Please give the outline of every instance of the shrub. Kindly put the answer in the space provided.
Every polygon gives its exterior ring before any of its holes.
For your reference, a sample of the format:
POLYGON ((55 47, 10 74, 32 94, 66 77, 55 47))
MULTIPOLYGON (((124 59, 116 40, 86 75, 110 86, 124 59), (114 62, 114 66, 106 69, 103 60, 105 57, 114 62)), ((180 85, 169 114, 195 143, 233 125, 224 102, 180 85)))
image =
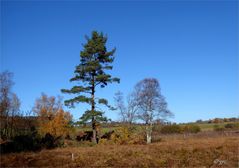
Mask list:
POLYGON ((224 131, 226 129, 223 127, 218 126, 220 125, 214 125, 213 129, 215 130, 213 131, 224 131))
POLYGON ((35 106, 33 107, 33 111, 37 114, 39 127, 39 133, 43 136, 48 133, 49 133, 55 137, 62 136, 66 136, 70 134, 72 130, 72 115, 68 112, 64 111, 62 107, 62 99, 59 97, 57 98, 53 96, 47 96, 46 94, 42 94, 40 98, 36 99, 35 106))
POLYGON ((198 125, 194 125, 190 124, 191 125, 185 125, 183 128, 183 132, 186 133, 197 133, 201 131, 201 129, 198 125))
POLYGON ((117 129, 116 129, 114 133, 111 135, 111 139, 114 143, 119 144, 127 144, 128 140, 129 142, 130 133, 129 129, 126 127, 121 127, 117 129))
POLYGON ((55 137, 62 136, 66 136, 70 134, 72 130, 72 129, 69 124, 72 116, 67 112, 66 112, 61 109, 56 112, 55 113, 51 120, 45 120, 42 118, 43 121, 40 121, 40 126, 39 130, 42 135, 49 133, 55 137))
POLYGON ((229 123, 224 126, 226 129, 235 129, 239 128, 239 123, 229 123))
POLYGON ((153 126, 152 131, 155 132, 160 132, 162 128, 162 125, 156 124, 154 125, 153 126))
POLYGON ((37 134, 34 133, 30 134, 30 133, 28 134, 15 136, 11 141, 8 141, 2 144, 1 143, 0 150, 1 148, 1 153, 20 152, 23 151, 36 151, 41 149, 41 137, 37 134))
POLYGON ((136 128, 129 126, 124 126, 126 127, 121 127, 116 129, 111 135, 109 139, 111 140, 101 139, 100 139, 99 143, 102 144, 135 144, 143 144, 145 143, 144 138, 140 131, 139 132, 136 128))
POLYGON ((40 138, 31 136, 32 135, 21 135, 14 137, 13 141, 14 145, 14 151, 18 152, 23 151, 33 151, 37 150, 41 148, 40 142, 40 138))
POLYGON ((110 144, 109 141, 110 140, 104 139, 100 139, 99 142, 99 144, 101 144, 105 145, 110 144))
POLYGON ((79 141, 91 141, 91 140, 93 136, 93 131, 86 131, 82 132, 82 131, 78 133, 76 137, 76 140, 79 141))
POLYGON ((180 126, 178 125, 165 125, 167 126, 163 126, 161 129, 161 133, 164 134, 180 133, 182 133, 182 130, 180 126))
POLYGON ((43 137, 41 141, 42 147, 49 149, 51 149, 57 147, 63 147, 64 145, 64 140, 62 136, 55 137, 49 133, 48 133, 44 136, 46 137, 43 137))
POLYGON ((159 142, 163 141, 162 140, 162 138, 158 135, 152 135, 152 143, 159 142))

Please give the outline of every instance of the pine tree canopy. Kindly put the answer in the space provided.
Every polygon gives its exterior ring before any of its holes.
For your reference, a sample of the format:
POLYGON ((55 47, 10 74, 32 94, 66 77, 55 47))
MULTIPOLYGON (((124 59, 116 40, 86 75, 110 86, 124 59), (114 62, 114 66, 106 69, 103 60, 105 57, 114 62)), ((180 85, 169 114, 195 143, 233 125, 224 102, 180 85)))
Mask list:
POLYGON ((76 94, 77 96, 71 99, 65 101, 65 105, 73 107, 75 103, 87 103, 91 106, 91 110, 87 110, 81 117, 81 121, 88 121, 93 118, 93 119, 99 121, 103 121, 107 119, 103 116, 103 112, 95 110, 97 108, 96 104, 102 104, 110 107, 107 100, 102 98, 96 98, 95 93, 97 86, 104 88, 109 83, 117 82, 117 83, 121 82, 119 78, 115 78, 106 72, 113 69, 112 64, 114 60, 114 54, 116 50, 115 48, 108 52, 106 47, 107 37, 102 33, 98 33, 97 31, 93 31, 91 37, 86 36, 86 40, 87 40, 86 44, 83 44, 83 49, 80 53, 80 64, 76 66, 75 73, 74 77, 69 80, 72 82, 76 82, 79 84, 76 86, 74 86, 70 89, 62 89, 61 92, 71 94, 76 94))

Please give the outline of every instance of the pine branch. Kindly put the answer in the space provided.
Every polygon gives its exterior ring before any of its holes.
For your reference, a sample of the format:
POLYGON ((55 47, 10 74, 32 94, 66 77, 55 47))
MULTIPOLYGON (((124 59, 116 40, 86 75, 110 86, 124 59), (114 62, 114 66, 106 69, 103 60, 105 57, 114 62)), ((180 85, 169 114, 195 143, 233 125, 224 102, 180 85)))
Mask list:
POLYGON ((90 92, 91 88, 91 87, 76 86, 73 87, 73 88, 69 90, 67 89, 61 89, 61 92, 70 94, 74 94, 82 92, 85 93, 92 93, 90 92))
POLYGON ((66 100, 65 101, 65 105, 67 106, 74 107, 74 104, 77 103, 86 103, 90 104, 91 102, 91 98, 89 98, 85 96, 81 96, 83 95, 79 96, 78 96, 72 99, 66 100))

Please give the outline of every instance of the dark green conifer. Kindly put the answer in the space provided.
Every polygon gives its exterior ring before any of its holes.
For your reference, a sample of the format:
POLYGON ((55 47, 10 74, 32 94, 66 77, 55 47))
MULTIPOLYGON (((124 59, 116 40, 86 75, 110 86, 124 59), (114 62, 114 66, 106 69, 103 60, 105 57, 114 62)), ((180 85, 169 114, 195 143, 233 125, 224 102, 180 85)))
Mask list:
POLYGON ((107 37, 103 33, 99 33, 96 31, 92 31, 92 37, 90 38, 86 36, 87 43, 83 45, 84 49, 80 53, 80 64, 76 67, 75 72, 75 76, 69 80, 72 82, 78 82, 78 86, 74 86, 70 89, 62 89, 61 91, 64 93, 74 94, 78 96, 71 99, 65 101, 65 105, 73 107, 75 103, 87 103, 91 106, 91 110, 86 110, 80 119, 81 122, 83 123, 91 121, 92 125, 93 134, 92 141, 96 143, 96 138, 97 134, 96 129, 96 124, 107 119, 103 116, 103 112, 97 110, 97 104, 101 104, 105 105, 110 108, 106 99, 100 98, 95 97, 96 88, 99 86, 103 89, 109 83, 118 82, 119 84, 120 78, 114 78, 106 72, 113 69, 112 63, 114 59, 115 48, 108 52, 106 47, 107 37))

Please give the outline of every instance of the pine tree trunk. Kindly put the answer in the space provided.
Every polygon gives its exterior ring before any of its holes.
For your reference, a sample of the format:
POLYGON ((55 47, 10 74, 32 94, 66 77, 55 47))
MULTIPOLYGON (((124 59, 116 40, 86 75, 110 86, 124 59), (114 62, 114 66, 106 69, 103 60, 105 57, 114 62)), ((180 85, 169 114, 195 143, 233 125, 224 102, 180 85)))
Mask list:
POLYGON ((96 126, 94 117, 92 117, 92 132, 93 130, 92 142, 96 143, 96 126))
MULTIPOLYGON (((93 75, 92 88, 92 109, 91 110, 93 114, 95 110, 95 84, 94 77, 93 75)), ((96 123, 95 116, 92 116, 92 129, 93 133, 92 142, 96 143, 96 123)))

